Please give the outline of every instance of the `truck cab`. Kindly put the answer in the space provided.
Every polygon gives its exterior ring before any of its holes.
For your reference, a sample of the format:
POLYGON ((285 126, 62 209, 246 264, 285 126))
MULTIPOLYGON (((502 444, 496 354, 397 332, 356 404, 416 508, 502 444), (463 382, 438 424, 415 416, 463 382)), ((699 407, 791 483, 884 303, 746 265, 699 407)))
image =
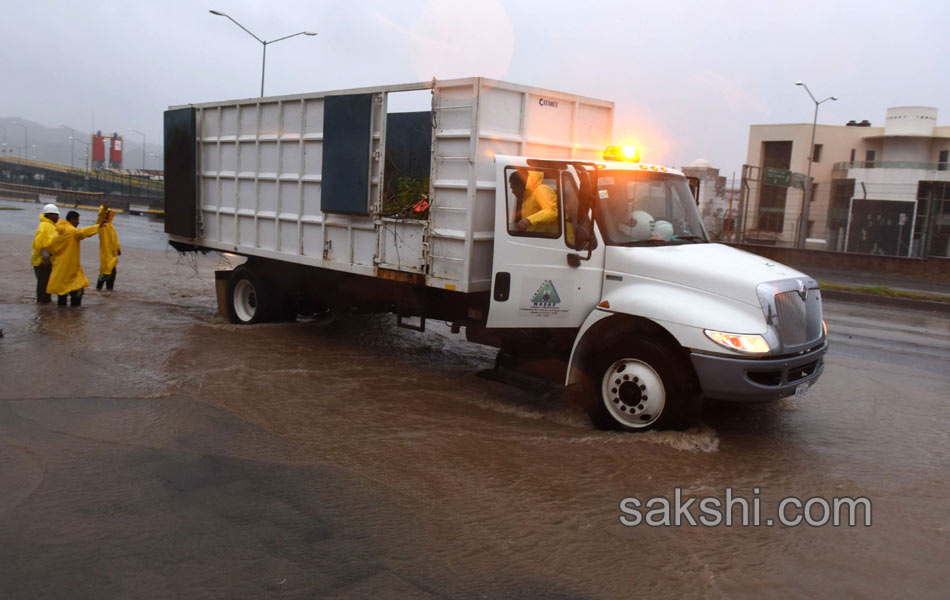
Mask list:
POLYGON ((561 353, 567 364, 563 383, 579 391, 595 423, 602 427, 632 430, 688 427, 697 421, 704 398, 749 401, 771 400, 802 393, 821 375, 827 343, 823 326, 820 293, 816 280, 791 268, 709 240, 685 176, 674 169, 637 162, 550 160, 496 155, 496 197, 492 287, 486 329, 514 354, 561 353))

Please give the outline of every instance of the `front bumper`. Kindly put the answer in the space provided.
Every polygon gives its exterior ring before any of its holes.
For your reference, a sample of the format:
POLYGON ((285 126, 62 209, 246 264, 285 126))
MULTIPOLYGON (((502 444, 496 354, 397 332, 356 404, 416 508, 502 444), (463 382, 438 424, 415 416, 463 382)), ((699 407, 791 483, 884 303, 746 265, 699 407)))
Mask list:
POLYGON ((828 344, 826 338, 821 344, 805 353, 789 357, 769 359, 747 359, 692 353, 691 360, 706 398, 749 402, 775 400, 794 394, 798 385, 814 382, 821 375, 824 366, 823 357, 827 350, 828 344))

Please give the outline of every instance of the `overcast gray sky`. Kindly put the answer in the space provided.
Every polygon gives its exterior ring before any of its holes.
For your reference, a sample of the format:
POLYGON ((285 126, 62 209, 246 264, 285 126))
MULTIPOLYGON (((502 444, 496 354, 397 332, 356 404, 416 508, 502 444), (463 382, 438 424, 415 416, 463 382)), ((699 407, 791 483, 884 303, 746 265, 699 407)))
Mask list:
POLYGON ((803 79, 820 99, 833 94, 841 100, 822 104, 818 122, 842 124, 851 119, 866 119, 881 126, 888 106, 919 105, 939 107, 938 125, 950 124, 950 79, 948 75, 950 3, 945 0, 892 2, 655 1, 375 0, 230 0, 100 1, 4 0, 0 20, 0 117, 21 117, 53 127, 63 124, 85 131, 119 132, 138 142, 130 127, 144 132, 150 143, 161 140, 163 111, 170 105, 258 96, 262 46, 226 19, 208 14, 209 8, 226 12, 263 39, 275 39, 304 29, 319 32, 317 37, 299 36, 268 47, 266 95, 275 95, 479 75, 615 101, 615 138, 640 142, 644 161, 682 166, 702 156, 729 177, 743 163, 751 123, 811 122, 814 104, 794 82, 803 79))

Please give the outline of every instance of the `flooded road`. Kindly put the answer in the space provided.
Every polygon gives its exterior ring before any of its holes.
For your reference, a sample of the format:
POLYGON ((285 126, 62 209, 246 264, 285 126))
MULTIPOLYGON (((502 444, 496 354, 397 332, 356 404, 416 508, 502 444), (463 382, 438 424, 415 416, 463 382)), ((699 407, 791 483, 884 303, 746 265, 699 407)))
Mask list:
MULTIPOLYGON (((475 373, 491 367, 495 354, 436 323, 424 335, 396 328, 392 316, 345 315, 335 321, 233 326, 216 314, 212 270, 228 266, 221 256, 183 257, 164 250, 160 233, 141 217, 115 221, 123 249, 115 292, 88 290, 80 311, 33 304, 29 249, 37 209, 26 204, 23 211, 0 211, 0 330, 0 575, 5 597, 482 597, 577 598, 946 597, 950 584, 950 399, 950 328, 946 315, 827 302, 831 344, 824 376, 803 400, 756 406, 710 405, 699 428, 679 433, 616 434, 593 431, 582 411, 557 392, 532 392, 480 378, 475 373), (723 497, 727 488, 760 502, 770 516, 784 497, 868 497, 873 504, 872 526, 625 527, 619 522, 621 498, 672 497, 675 488, 686 495, 723 497)), ((83 241, 83 265, 90 279, 96 272, 97 240, 83 241)))

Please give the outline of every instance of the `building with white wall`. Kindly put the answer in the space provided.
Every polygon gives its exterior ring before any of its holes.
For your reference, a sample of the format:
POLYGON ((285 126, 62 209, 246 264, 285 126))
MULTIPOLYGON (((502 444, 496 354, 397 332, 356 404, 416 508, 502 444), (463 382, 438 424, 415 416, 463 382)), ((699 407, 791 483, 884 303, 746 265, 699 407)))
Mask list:
POLYGON ((873 127, 868 121, 852 122, 842 126, 817 125, 814 147, 809 149, 813 124, 755 125, 751 126, 744 181, 746 211, 742 219, 746 241, 794 246, 802 224, 800 219, 805 180, 801 175, 808 170, 809 157, 813 160, 811 171, 814 184, 807 233, 809 248, 902 256, 950 256, 950 126, 937 126, 937 108, 912 106, 888 108, 884 127, 873 127))
POLYGON ((739 213, 738 194, 726 177, 719 174, 719 169, 713 167, 709 161, 701 158, 693 161, 689 166, 681 167, 680 170, 689 177, 694 177, 699 180, 699 192, 697 200, 698 207, 707 231, 714 240, 721 241, 733 241, 735 216, 739 213))

